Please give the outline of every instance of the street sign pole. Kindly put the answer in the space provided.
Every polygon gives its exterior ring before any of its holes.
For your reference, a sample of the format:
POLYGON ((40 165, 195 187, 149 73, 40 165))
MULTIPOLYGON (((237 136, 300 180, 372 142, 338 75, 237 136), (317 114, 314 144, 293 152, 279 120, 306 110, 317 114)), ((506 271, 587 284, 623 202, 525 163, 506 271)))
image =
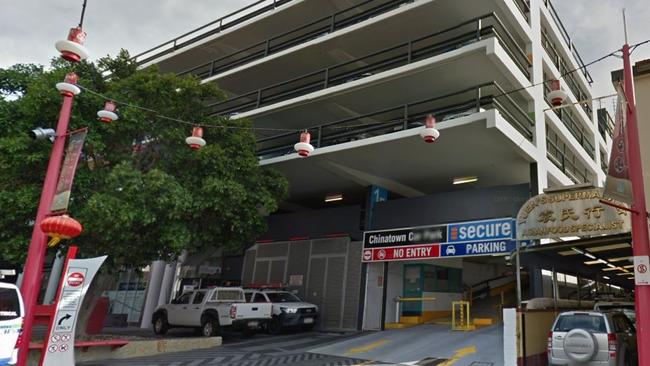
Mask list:
MULTIPOLYGON (((633 72, 630 59, 630 48, 627 43, 623 46, 624 76, 624 88, 627 104, 626 112, 627 116, 626 133, 627 131, 629 173, 632 189, 634 202, 632 207, 634 211, 632 215, 632 245, 635 262, 641 258, 647 259, 650 253, 647 214, 639 139, 635 102, 633 72)), ((637 329, 637 337, 639 365, 650 365, 650 350, 647 346, 650 342, 650 285, 641 285, 636 280, 635 293, 635 298, 637 329)))
POLYGON ((54 141, 46 173, 30 243, 23 273, 23 279, 21 285, 21 290, 26 310, 23 327, 23 341, 19 349, 18 366, 26 365, 29 352, 29 348, 34 322, 37 299, 41 288, 42 272, 47 246, 47 237, 40 228, 40 224, 50 211, 52 200, 54 196, 62 160, 74 97, 72 96, 64 95, 56 130, 56 137, 54 141))

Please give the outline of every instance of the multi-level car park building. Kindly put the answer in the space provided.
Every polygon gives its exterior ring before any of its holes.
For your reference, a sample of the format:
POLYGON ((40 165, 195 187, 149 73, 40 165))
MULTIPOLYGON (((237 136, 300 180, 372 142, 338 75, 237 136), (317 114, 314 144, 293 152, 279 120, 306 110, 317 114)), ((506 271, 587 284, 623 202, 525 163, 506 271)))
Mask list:
MULTIPOLYGON (((262 0, 135 57, 142 67, 157 64, 161 71, 194 76, 206 83, 216 83, 228 96, 223 101, 205 101, 212 114, 249 119, 256 130, 259 164, 279 171, 290 181, 289 197, 269 219, 269 233, 247 251, 243 272, 243 282, 290 282, 309 300, 324 305, 323 322, 332 327, 352 328, 362 324, 372 329, 371 306, 387 307, 384 317, 394 316, 394 303, 377 304, 370 301, 378 286, 400 295, 403 262, 361 264, 361 231, 513 216, 524 200, 548 187, 586 183, 603 185, 612 123, 605 111, 596 111, 591 100, 591 77, 550 0, 262 0), (434 144, 424 143, 419 135, 427 115, 434 115, 441 135, 434 144), (315 150, 308 158, 300 158, 293 148, 301 130, 309 130, 315 150), (556 78, 568 96, 562 108, 552 109, 546 96, 556 78), (370 196, 373 187, 382 192, 383 199, 370 196), (472 183, 457 185, 461 177, 472 183), (303 260, 293 258, 300 252, 303 260)), ((456 259, 444 265, 461 269, 463 284, 471 286, 478 278, 500 270, 504 259, 489 256, 481 259, 456 259)), ((443 262, 419 261, 431 266, 443 262)))

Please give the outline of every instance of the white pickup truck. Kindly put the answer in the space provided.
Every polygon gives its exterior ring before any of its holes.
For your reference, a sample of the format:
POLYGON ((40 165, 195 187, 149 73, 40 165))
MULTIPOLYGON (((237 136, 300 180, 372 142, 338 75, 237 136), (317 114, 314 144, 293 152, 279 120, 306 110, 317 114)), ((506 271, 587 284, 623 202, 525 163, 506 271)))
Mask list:
POLYGON ((242 288, 223 287, 215 288, 185 292, 168 304, 160 306, 156 309, 152 317, 153 328, 155 333, 161 335, 165 334, 167 330, 174 327, 183 328, 195 328, 203 335, 208 337, 220 335, 223 327, 230 327, 240 330, 246 335, 253 336, 261 324, 271 319, 272 304, 250 304, 246 303, 242 288))

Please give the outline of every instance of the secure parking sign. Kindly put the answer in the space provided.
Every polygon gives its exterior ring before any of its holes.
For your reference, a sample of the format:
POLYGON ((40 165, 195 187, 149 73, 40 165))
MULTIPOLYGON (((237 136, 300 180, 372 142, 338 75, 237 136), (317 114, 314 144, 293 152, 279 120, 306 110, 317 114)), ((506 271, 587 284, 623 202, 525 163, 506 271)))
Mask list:
POLYGON ((364 246, 362 258, 363 262, 392 261, 427 259, 446 257, 459 257, 508 254, 516 249, 516 228, 514 219, 509 218, 494 219, 421 227, 374 231, 364 232, 364 246))

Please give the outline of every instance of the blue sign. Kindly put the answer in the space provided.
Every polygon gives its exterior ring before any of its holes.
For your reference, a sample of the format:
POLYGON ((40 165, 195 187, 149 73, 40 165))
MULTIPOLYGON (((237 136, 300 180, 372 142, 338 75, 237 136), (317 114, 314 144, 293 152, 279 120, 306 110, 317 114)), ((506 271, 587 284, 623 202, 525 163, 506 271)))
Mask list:
POLYGON ((473 256, 499 254, 508 254, 516 249, 516 240, 507 239, 505 240, 498 240, 478 242, 454 243, 440 244, 441 248, 440 257, 473 256))
POLYGON ((371 188, 371 195, 370 204, 372 209, 374 207, 376 203, 383 202, 388 200, 388 190, 385 189, 381 187, 373 185, 371 188))
POLYGON ((511 218, 504 218, 500 219, 487 220, 449 224, 448 229, 447 242, 452 243, 477 242, 511 240, 516 238, 515 227, 515 221, 511 218))

